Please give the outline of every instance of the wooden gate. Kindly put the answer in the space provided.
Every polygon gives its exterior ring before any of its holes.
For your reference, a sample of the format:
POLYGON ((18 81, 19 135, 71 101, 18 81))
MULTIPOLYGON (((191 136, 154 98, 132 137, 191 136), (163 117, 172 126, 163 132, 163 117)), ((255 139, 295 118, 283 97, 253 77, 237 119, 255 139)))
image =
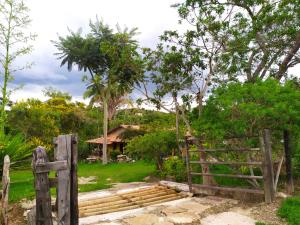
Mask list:
POLYGON ((56 203, 53 208, 56 215, 57 224, 62 225, 78 225, 78 195, 77 172, 77 136, 73 135, 61 135, 54 139, 55 150, 54 153, 55 162, 49 162, 45 149, 42 147, 37 147, 33 153, 33 162, 32 160, 33 171, 35 178, 36 204, 36 215, 34 220, 36 225, 52 225, 53 223, 50 187, 56 187, 56 203), (49 171, 56 171, 56 178, 49 178, 49 171))
MULTIPOLYGON (((263 194, 265 198, 265 202, 269 203, 274 200, 275 192, 274 172, 273 170, 272 153, 270 135, 269 130, 264 130, 259 138, 260 146, 259 148, 228 148, 210 149, 204 148, 201 142, 196 139, 186 138, 186 161, 188 177, 188 181, 190 192, 199 193, 203 190, 218 191, 241 192, 256 194, 263 194), (192 182, 193 176, 212 177, 223 177, 245 179, 254 180, 252 181, 263 180, 263 188, 255 188, 229 187, 219 186, 215 184, 196 184, 192 182), (243 162, 233 162, 213 160, 207 160, 209 154, 216 153, 228 153, 232 152, 240 154, 250 154, 254 152, 257 152, 261 154, 262 161, 252 161, 248 160, 243 162), (217 165, 240 166, 245 166, 249 167, 251 172, 250 175, 240 174, 220 174, 208 173, 204 168, 210 165, 217 165), (199 153, 199 160, 190 160, 191 153, 199 153), (201 165, 201 172, 192 170, 192 165, 196 164, 201 165), (255 175, 252 168, 261 168, 262 175, 255 175), (195 144, 198 150, 190 150, 190 144, 195 144), (200 157, 204 155, 206 157, 200 157)), ((279 176, 279 172, 275 173, 279 176)))

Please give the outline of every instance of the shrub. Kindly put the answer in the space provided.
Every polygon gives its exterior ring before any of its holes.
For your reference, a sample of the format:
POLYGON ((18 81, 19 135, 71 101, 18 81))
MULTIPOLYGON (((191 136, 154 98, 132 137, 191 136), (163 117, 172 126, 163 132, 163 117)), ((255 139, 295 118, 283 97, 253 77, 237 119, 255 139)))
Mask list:
POLYGON ((150 161, 155 161, 157 166, 158 170, 162 171, 163 158, 171 155, 173 149, 177 147, 176 143, 176 139, 175 132, 171 131, 159 131, 155 132, 136 137, 130 140, 126 147, 126 151, 132 158, 142 159, 150 161))
POLYGON ((110 152, 110 158, 114 161, 118 160, 117 159, 117 156, 120 155, 120 152, 116 150, 114 150, 110 152))
POLYGON ((186 171, 186 167, 184 161, 177 156, 171 156, 173 157, 169 157, 163 164, 163 169, 162 173, 161 173, 163 177, 170 176, 174 176, 176 181, 179 182, 185 181, 187 177, 186 171))
POLYGON ((3 166, 3 162, 5 155, 9 155, 11 162, 17 161, 30 157, 32 153, 32 150, 30 145, 26 144, 22 135, 19 134, 14 136, 10 135, 0 135, 0 170, 2 171, 3 166))

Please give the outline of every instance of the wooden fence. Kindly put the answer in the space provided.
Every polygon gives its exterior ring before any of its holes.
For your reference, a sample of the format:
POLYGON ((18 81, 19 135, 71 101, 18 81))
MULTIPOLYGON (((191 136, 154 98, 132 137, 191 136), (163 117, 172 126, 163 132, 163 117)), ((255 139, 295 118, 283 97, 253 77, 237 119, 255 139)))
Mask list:
POLYGON ((62 225, 78 225, 78 195, 77 172, 77 161, 78 157, 77 152, 77 136, 73 135, 61 135, 54 139, 55 150, 54 155, 55 162, 49 162, 45 149, 42 147, 37 147, 33 154, 33 159, 32 163, 33 167, 33 171, 35 178, 36 202, 36 208, 35 225, 53 225, 51 200, 50 187, 56 187, 56 205, 53 207, 56 215, 57 224, 62 225), (49 178, 49 171, 56 171, 56 178, 49 178))
MULTIPOLYGON (((259 138, 260 146, 259 148, 235 148, 209 149, 205 149, 198 140, 192 140, 186 139, 186 146, 187 152, 186 157, 186 161, 188 177, 188 182, 190 191, 196 193, 202 190, 217 191, 242 192, 250 193, 255 194, 263 194, 265 197, 265 202, 269 203, 273 201, 275 197, 275 193, 277 182, 274 181, 279 179, 277 177, 274 179, 274 174, 272 158, 272 150, 271 145, 270 134, 269 130, 264 130, 261 134, 259 138), (208 184, 204 182, 204 184, 195 184, 191 181, 193 176, 202 176, 203 180, 207 177, 226 177, 231 178, 246 179, 252 181, 257 184, 257 180, 263 180, 263 188, 259 188, 258 184, 256 189, 237 187, 229 187, 219 186, 215 184, 208 184), (228 162, 215 160, 209 161, 206 160, 207 156, 212 153, 222 153, 232 152, 240 154, 250 154, 254 152, 257 152, 261 154, 262 161, 255 161, 247 160, 246 162, 226 161, 228 162), (251 173, 250 175, 238 174, 221 174, 207 173, 208 170, 202 169, 210 165, 217 165, 240 166, 248 166, 251 173), (190 161, 190 157, 193 152, 199 153, 199 160, 190 161), (200 172, 192 170, 192 165, 197 164, 201 165, 202 171, 200 172), (255 175, 252 169, 257 167, 261 167, 262 175, 255 175), (189 146, 191 143, 197 145, 197 150, 190 150, 189 146)), ((280 176, 277 170, 276 176, 280 176)), ((280 170, 280 167, 277 168, 280 170)))
POLYGON ((1 212, 1 217, 0 215, 1 220, 1 224, 6 225, 8 225, 8 206, 10 181, 9 173, 10 163, 10 159, 8 155, 6 155, 4 159, 3 169, 2 182, 2 187, 1 196, 2 196, 1 200, 1 204, 2 208, 0 214, 1 212))

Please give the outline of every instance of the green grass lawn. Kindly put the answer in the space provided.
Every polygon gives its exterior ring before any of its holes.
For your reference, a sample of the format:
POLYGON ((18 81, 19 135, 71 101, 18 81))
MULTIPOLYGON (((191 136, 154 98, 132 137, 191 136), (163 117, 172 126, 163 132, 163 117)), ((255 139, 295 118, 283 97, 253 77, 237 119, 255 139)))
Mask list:
MULTIPOLYGON (((99 163, 89 164, 79 163, 78 168, 78 176, 83 177, 96 176, 96 183, 94 184, 79 185, 79 191, 84 192, 108 188, 112 186, 112 183, 116 183, 118 182, 122 183, 140 181, 145 177, 155 172, 155 165, 143 161, 139 161, 134 163, 129 163, 109 164, 105 166, 99 163)), ((31 199, 34 198, 33 177, 32 171, 29 167, 28 169, 18 170, 11 170, 11 184, 10 193, 9 197, 11 202, 15 202, 25 198, 31 199)), ((50 176, 54 176, 51 173, 50 176)))
POLYGON ((288 221, 288 225, 300 225, 300 196, 294 196, 296 197, 292 197, 288 198, 282 202, 282 204, 278 211, 278 215, 283 218, 284 218, 288 221))

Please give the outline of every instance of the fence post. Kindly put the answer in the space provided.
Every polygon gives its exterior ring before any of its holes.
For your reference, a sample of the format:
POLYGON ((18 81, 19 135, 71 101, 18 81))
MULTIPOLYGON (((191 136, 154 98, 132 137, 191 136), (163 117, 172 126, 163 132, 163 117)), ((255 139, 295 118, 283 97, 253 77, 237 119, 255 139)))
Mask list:
POLYGON ((52 221, 51 202, 50 188, 48 176, 48 172, 40 172, 36 173, 36 168, 37 166, 41 166, 48 162, 48 160, 46 152, 44 148, 39 146, 40 147, 37 147, 33 153, 33 159, 32 163, 35 179, 36 201, 36 225, 52 225, 52 221))
POLYGON ((3 170, 2 181, 2 190, 3 188, 2 195, 2 224, 4 225, 8 225, 8 206, 9 194, 10 180, 9 173, 10 163, 10 159, 8 155, 7 154, 4 158, 3 170))
POLYGON ((285 161, 286 169, 286 182, 287 192, 288 194, 292 194, 294 191, 294 187, 292 171, 292 153, 290 143, 290 134, 288 130, 284 130, 283 134, 284 142, 285 161))
POLYGON ((189 189, 189 193, 190 192, 194 191, 192 189, 192 182, 191 171, 190 162, 189 147, 188 138, 189 137, 185 136, 186 154, 186 164, 187 176, 189 189))
POLYGON ((60 161, 67 160, 67 168, 68 169, 64 170, 57 171, 57 178, 58 182, 57 187, 57 210, 58 208, 57 216, 58 224, 70 225, 71 216, 70 213, 70 188, 71 190, 70 183, 70 178, 71 158, 72 140, 71 135, 60 135, 57 139, 57 149, 55 161, 60 161))
POLYGON ((264 129, 262 133, 260 135, 260 143, 263 156, 263 174, 264 182, 265 202, 269 203, 273 202, 275 195, 274 178, 274 174, 272 158, 271 137, 270 132, 268 129, 264 129))
POLYGON ((72 143, 71 150, 71 188, 70 197, 71 201, 70 205, 71 209, 71 225, 78 225, 79 221, 78 201, 78 188, 77 171, 78 153, 77 149, 78 139, 77 135, 72 135, 71 138, 71 145, 72 143))

